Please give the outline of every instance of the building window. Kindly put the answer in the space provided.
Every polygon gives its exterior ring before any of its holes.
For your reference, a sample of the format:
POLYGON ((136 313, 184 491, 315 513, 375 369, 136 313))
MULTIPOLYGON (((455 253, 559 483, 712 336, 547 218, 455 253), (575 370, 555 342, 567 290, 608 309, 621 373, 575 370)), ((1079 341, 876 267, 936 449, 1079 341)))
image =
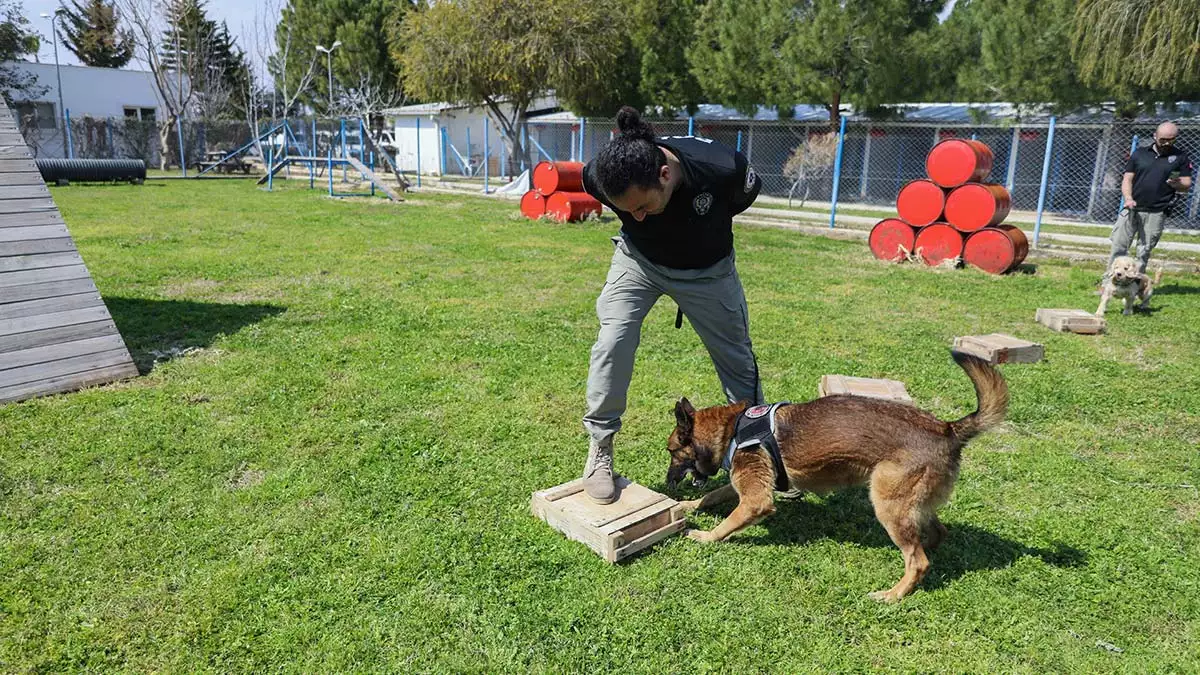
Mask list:
POLYGON ((40 129, 57 129, 57 123, 54 104, 50 102, 17 102, 15 106, 20 126, 34 126, 40 129))
POLYGON ((131 119, 151 122, 156 120, 156 108, 123 107, 125 119, 131 119))

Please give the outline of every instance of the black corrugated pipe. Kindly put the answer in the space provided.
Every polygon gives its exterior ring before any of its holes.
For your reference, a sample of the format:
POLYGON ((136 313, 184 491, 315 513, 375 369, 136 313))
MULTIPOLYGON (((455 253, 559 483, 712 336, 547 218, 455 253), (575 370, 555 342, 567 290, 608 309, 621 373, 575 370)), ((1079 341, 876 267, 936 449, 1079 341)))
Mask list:
POLYGON ((146 165, 142 159, 81 159, 37 158, 36 163, 44 181, 61 184, 67 181, 102 182, 113 181, 128 181, 141 184, 146 179, 146 165))

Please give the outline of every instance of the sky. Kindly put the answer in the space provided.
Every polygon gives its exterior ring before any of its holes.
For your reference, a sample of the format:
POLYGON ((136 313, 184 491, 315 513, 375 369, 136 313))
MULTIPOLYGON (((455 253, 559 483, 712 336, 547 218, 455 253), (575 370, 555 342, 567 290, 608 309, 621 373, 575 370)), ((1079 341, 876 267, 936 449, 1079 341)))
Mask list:
MULTIPOLYGON (((268 3, 261 0, 207 0, 206 6, 209 17, 216 21, 226 21, 230 31, 237 39, 239 45, 255 60, 257 59, 252 46, 256 11, 264 14, 264 8, 268 3)), ((40 13, 51 13, 60 6, 59 0, 20 0, 23 6, 24 14, 29 20, 32 28, 44 37, 38 58, 44 63, 54 63, 53 45, 50 39, 50 30, 49 19, 41 18, 40 13)), ((79 65, 78 59, 60 44, 58 53, 59 63, 79 65)), ((131 63, 131 67, 145 68, 131 63)), ((271 1, 272 6, 279 4, 271 1)))

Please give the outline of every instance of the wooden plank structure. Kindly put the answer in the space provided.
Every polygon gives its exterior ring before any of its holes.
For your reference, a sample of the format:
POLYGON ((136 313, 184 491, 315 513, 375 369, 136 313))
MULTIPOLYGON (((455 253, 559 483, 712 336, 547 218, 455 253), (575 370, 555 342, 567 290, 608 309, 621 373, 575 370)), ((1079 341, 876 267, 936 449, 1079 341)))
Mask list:
POLYGON ((989 334, 980 336, 966 336, 956 337, 954 341, 954 349, 984 359, 993 364, 1014 363, 1036 363, 1044 358, 1044 345, 1024 340, 1005 334, 989 334))
POLYGON ((1035 321, 1057 331, 1081 334, 1098 334, 1104 332, 1106 325, 1106 320, 1082 309, 1050 309, 1038 308, 1035 313, 1035 321))
POLYGON ((913 401, 907 392, 904 383, 894 380, 865 378, 832 374, 822 376, 818 386, 818 396, 822 397, 841 394, 846 394, 878 398, 912 405, 913 401))
POLYGON ((65 392, 136 376, 138 371, 53 201, 7 106, 0 98, 0 403, 65 392))
POLYGON ((616 482, 619 492, 617 501, 607 505, 600 505, 591 501, 583 491, 583 479, 579 479, 532 494, 531 509, 533 514, 572 540, 582 542, 610 563, 614 563, 682 530, 687 524, 678 508, 678 502, 618 475, 616 482))

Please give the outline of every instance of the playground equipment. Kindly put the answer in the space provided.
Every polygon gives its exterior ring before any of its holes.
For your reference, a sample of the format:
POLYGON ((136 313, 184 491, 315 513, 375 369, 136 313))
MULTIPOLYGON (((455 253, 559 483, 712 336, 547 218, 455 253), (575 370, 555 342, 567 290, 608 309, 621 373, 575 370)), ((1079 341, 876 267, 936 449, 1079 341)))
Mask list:
POLYGON ((6 104, 0 99, 0 310, 0 403, 65 392, 137 376, 139 372, 87 269, 6 104))

